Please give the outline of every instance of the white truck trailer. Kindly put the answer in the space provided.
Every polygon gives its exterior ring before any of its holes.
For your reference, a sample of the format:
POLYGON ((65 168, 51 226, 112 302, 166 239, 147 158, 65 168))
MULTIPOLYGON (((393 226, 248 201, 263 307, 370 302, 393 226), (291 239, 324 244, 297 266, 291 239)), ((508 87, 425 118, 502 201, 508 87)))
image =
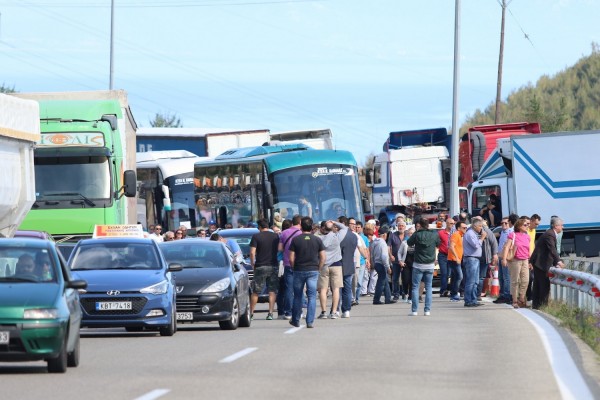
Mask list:
POLYGON ((564 232, 561 245, 561 253, 588 257, 600 255, 600 161, 598 154, 600 147, 600 131, 578 131, 516 136, 499 140, 496 150, 490 155, 481 168, 478 180, 471 185, 469 196, 469 209, 472 215, 478 215, 492 193, 500 199, 501 216, 507 216, 511 213, 529 216, 535 213, 542 217, 541 224, 537 229, 538 234, 549 228, 551 216, 558 216, 564 221, 564 232))
POLYGON ((0 94, 0 167, 3 177, 0 187, 0 237, 11 237, 17 229, 36 199, 35 194, 35 184, 33 155, 35 143, 40 140, 40 130, 39 109, 38 102, 20 99, 4 94, 0 94))

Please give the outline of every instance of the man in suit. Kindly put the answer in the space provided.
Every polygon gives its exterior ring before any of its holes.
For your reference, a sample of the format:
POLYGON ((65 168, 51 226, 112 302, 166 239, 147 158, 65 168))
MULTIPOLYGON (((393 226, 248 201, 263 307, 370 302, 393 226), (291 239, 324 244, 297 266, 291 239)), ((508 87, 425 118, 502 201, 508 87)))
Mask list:
POLYGON ((550 288, 550 281, 548 275, 550 267, 555 266, 563 269, 564 265, 560 258, 557 249, 557 235, 563 232, 563 221, 558 217, 552 217, 550 223, 551 227, 538 239, 535 245, 535 249, 530 259, 535 269, 534 275, 532 303, 533 309, 538 309, 543 305, 548 303, 550 288))

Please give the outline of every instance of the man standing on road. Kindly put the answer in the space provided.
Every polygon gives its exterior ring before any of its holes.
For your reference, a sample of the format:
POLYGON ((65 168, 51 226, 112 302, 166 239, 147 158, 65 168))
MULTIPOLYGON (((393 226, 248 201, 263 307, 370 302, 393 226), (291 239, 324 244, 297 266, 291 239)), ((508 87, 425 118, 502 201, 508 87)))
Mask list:
POLYGON ((485 240, 482 243, 482 255, 480 259, 478 288, 477 286, 478 294, 478 300, 480 300, 483 293, 484 281, 487 275, 489 265, 496 266, 498 262, 498 243, 492 231, 488 227, 485 220, 478 216, 473 218, 473 220, 477 219, 481 219, 483 223, 483 230, 486 234, 485 240))
POLYGON ((440 276, 441 280, 440 289, 440 297, 449 297, 448 284, 449 269, 448 268, 448 247, 449 245, 451 232, 456 222, 451 218, 448 217, 445 222, 446 223, 445 228, 438 231, 438 234, 440 238, 440 242, 438 250, 438 264, 440 268, 440 276))
POLYGON ((355 277, 356 285, 353 284, 354 296, 354 300, 351 306, 359 305, 359 299, 362 291, 365 273, 365 269, 368 269, 370 264, 368 250, 368 240, 363 231, 363 226, 361 221, 357 221, 353 218, 350 218, 349 223, 350 228, 354 231, 358 238, 357 251, 359 258, 359 263, 355 273, 355 277))
POLYGON ((292 219, 292 226, 282 232, 280 236, 279 249, 283 254, 284 272, 283 283, 283 293, 278 294, 283 297, 283 310, 277 310, 284 319, 291 319, 292 313, 294 290, 293 286, 294 282, 293 273, 289 257, 291 242, 293 238, 301 234, 301 215, 294 215, 292 219))
POLYGON ((323 267, 326 257, 325 248, 321 240, 316 236, 311 233, 313 223, 311 217, 303 217, 300 224, 302 232, 294 237, 291 242, 289 249, 289 259, 290 265, 293 270, 293 287, 294 291, 293 302, 292 317, 289 323, 295 327, 299 327, 302 311, 302 301, 304 288, 306 285, 307 301, 307 312, 306 316, 307 328, 313 328, 316 311, 316 298, 317 282, 319 275, 319 270, 323 267))
POLYGON ((391 293, 388 281, 388 274, 391 270, 389 255, 389 250, 386 241, 389 231, 388 225, 382 225, 379 230, 379 237, 374 239, 370 246, 369 251, 371 258, 371 265, 373 265, 378 276, 374 293, 373 304, 382 304, 381 299, 382 291, 384 294, 385 305, 386 304, 396 303, 398 301, 391 298, 391 293))
POLYGON ((392 232, 388 233, 388 239, 389 255, 391 263, 392 273, 392 295, 394 300, 399 300, 400 296, 403 295, 402 288, 400 284, 401 268, 400 260, 397 259, 399 249, 405 237, 404 230, 406 229, 406 225, 403 214, 397 214, 396 222, 396 229, 392 232))
POLYGON ((450 241, 448 249, 448 269, 451 276, 451 281, 450 302, 456 302, 460 301, 459 290, 461 282, 463 278, 462 270, 461 266, 463 258, 463 237, 467 229, 467 225, 461 221, 455 223, 456 231, 450 237, 450 241))
POLYGON ((482 255, 482 244, 486 237, 486 233, 483 230, 483 223, 482 219, 473 219, 471 227, 467 231, 463 238, 463 264, 465 267, 466 282, 464 295, 465 307, 476 307, 484 304, 478 303, 477 298, 478 294, 477 292, 479 277, 479 271, 480 259, 482 255))
POLYGON ((432 284, 436 250, 440 243, 440 238, 437 232, 428 229, 429 225, 429 221, 425 218, 421 218, 419 222, 420 228, 406 241, 409 246, 415 246, 412 276, 412 311, 410 315, 416 316, 419 302, 419 287, 422 280, 425 285, 425 295, 424 316, 430 316, 432 298, 432 284))
POLYGON ((556 238, 563 230, 563 221, 557 217, 552 217, 550 224, 550 228, 542 234, 535 245, 534 251, 531 257, 531 262, 535 270, 533 276, 534 280, 533 285, 533 294, 532 309, 538 309, 542 306, 547 304, 550 291, 550 283, 548 275, 550 267, 555 266, 563 268, 564 264, 560 258, 557 248, 556 238))
POLYGON ((317 235, 322 241, 325 248, 326 260, 323 268, 321 268, 318 283, 318 287, 321 309, 321 313, 318 318, 323 319, 328 318, 326 311, 327 305, 327 292, 331 287, 332 295, 332 306, 329 318, 335 319, 340 316, 337 310, 340 296, 340 289, 343 285, 342 258, 340 243, 338 236, 334 230, 334 225, 333 221, 322 221, 319 233, 317 235))
POLYGON ((254 271, 254 276, 251 285, 252 292, 251 296, 250 309, 251 315, 253 316, 259 295, 266 285, 269 294, 269 311, 266 320, 272 320, 277 288, 279 283, 278 276, 278 265, 277 256, 279 240, 279 236, 270 230, 268 222, 265 218, 258 220, 259 232, 252 236, 250 243, 250 261, 254 271))
MULTIPOLYGON (((338 222, 334 222, 338 229, 338 237, 340 241, 340 246, 342 254, 342 263, 343 285, 340 291, 341 293, 341 304, 342 318, 349 318, 352 305, 353 289, 352 283, 355 273, 355 257, 358 246, 358 237, 349 227, 349 219, 344 216, 338 218, 338 222)), ((352 221, 355 223, 354 218, 352 221)))

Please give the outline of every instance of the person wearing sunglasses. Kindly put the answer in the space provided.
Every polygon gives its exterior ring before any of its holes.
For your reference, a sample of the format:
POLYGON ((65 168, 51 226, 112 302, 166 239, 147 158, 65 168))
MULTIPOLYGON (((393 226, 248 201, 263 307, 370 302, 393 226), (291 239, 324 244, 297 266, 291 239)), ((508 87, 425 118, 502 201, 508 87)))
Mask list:
POLYGON ((162 233, 162 227, 161 225, 157 225, 154 227, 154 231, 149 234, 149 237, 157 242, 163 242, 164 240, 162 233))

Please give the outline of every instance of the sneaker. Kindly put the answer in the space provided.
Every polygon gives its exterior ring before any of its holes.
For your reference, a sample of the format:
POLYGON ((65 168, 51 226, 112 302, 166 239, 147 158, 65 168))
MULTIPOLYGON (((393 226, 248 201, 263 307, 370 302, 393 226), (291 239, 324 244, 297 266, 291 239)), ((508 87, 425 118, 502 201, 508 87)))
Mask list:
POLYGON ((404 302, 406 299, 406 295, 402 295, 401 298, 404 302))
POLYGON ((272 313, 268 313, 266 319, 267 320, 273 320, 273 315, 272 313))
POLYGON ((416 312, 412 312, 408 315, 411 316, 416 316, 419 314, 416 312))
POLYGON ((430 311, 425 311, 424 314, 424 316, 430 316, 430 314, 431 316, 430 311))
POLYGON ((297 328, 301 327, 300 326, 300 324, 299 323, 295 323, 291 320, 289 320, 289 324, 297 328))
POLYGON ((477 299, 477 301, 482 301, 482 297, 480 296, 478 296, 477 299))
POLYGON ((398 301, 400 297, 398 296, 393 296, 393 300, 394 300, 398 301))
POLYGON ((254 320, 254 314, 251 314, 250 319, 253 320, 254 320))
POLYGON ((341 317, 344 318, 350 318, 350 312, 348 311, 346 311, 342 313, 341 317))
POLYGON ((340 317, 340 316, 339 312, 336 311, 335 313, 331 313, 329 316, 330 319, 336 319, 340 317))
POLYGON ((307 326, 306 324, 307 328, 313 328, 313 324, 307 324, 307 326))
POLYGON ((306 316, 303 312, 301 315, 301 319, 306 319, 306 316))
POLYGON ((405 301, 407 303, 411 303, 412 300, 410 298, 406 298, 405 301))
POLYGON ((286 319, 284 315, 278 315, 277 319, 280 320, 284 320, 286 319))
POLYGON ((357 301, 353 301, 351 304, 351 306, 358 306, 359 304, 359 302, 357 301))
POLYGON ((453 296, 451 296, 450 299, 451 302, 458 302, 460 301, 460 297, 457 295, 453 296))
POLYGON ((328 317, 326 312, 324 311, 322 311, 320 315, 317 317, 320 319, 327 319, 328 317))
POLYGON ((291 315, 285 315, 284 314, 283 319, 287 320, 291 320, 292 316, 291 318, 291 315))

